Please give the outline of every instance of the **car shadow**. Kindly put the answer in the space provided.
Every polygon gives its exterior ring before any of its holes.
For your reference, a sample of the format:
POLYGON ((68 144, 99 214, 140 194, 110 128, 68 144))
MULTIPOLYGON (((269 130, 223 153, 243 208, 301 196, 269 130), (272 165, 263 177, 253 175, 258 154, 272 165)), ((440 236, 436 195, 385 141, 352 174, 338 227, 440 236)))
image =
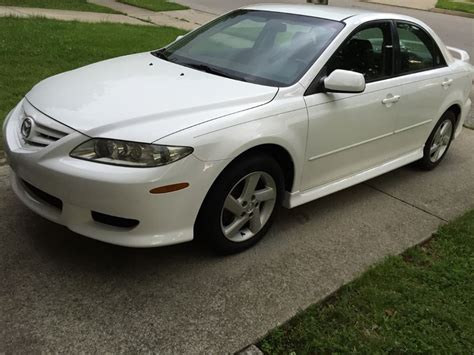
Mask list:
MULTIPOLYGON (((379 193, 372 186, 381 183, 393 186, 410 183, 411 179, 418 179, 421 169, 415 164, 411 164, 378 177, 290 210, 281 208, 277 213, 274 226, 269 230, 269 235, 253 248, 243 253, 231 256, 220 256, 210 249, 207 244, 200 240, 178 245, 154 248, 139 249, 111 245, 82 236, 70 231, 64 227, 48 221, 30 211, 15 199, 9 199, 12 205, 6 208, 10 211, 17 211, 9 223, 16 224, 20 219, 24 221, 20 228, 16 227, 19 239, 24 239, 26 244, 31 244, 35 251, 40 257, 48 260, 60 268, 66 265, 73 269, 77 268, 98 274, 104 273, 108 274, 119 273, 123 276, 128 274, 132 275, 140 270, 153 270, 160 272, 164 269, 180 269, 180 264, 206 268, 206 264, 219 263, 233 258, 243 260, 261 255, 266 248, 280 248, 288 242, 285 238, 298 238, 298 227, 312 222, 316 227, 318 222, 340 213, 342 208, 349 208, 373 197, 368 194, 370 190, 374 193, 379 193)), ((449 156, 444 162, 449 165, 449 156)))
MULTIPOLYGON (((20 209, 26 220, 34 220, 32 228, 25 225, 25 236, 34 244, 36 251, 40 253, 45 257, 59 263, 65 262, 80 265, 94 264, 95 271, 106 270, 113 268, 125 269, 129 267, 137 267, 172 263, 184 260, 203 261, 213 259, 221 259, 222 257, 210 249, 206 243, 200 240, 176 245, 153 248, 135 248, 123 247, 105 243, 75 233, 62 226, 41 218, 18 203, 18 206, 11 206, 12 209, 20 209)), ((364 195, 356 192, 364 188, 364 184, 369 186, 379 177, 347 189, 308 203, 290 210, 282 208, 277 212, 274 228, 287 229, 291 230, 295 226, 308 223, 314 220, 318 214, 328 213, 342 205, 346 206, 352 206, 360 202, 364 195), (354 199, 355 194, 358 198, 354 199)), ((421 170, 415 165, 409 165, 384 175, 380 178, 391 180, 394 184, 406 183, 406 179, 416 178, 416 174, 421 170), (399 178, 392 179, 390 175, 398 177, 403 174, 402 182, 399 178)), ((266 238, 257 246, 265 244, 266 238)))

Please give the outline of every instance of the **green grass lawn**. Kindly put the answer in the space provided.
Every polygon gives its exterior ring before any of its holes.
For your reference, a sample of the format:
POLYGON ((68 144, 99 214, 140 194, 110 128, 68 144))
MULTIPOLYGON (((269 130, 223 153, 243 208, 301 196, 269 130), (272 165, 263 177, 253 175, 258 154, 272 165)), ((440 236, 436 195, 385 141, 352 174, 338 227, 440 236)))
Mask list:
POLYGON ((474 209, 460 218, 440 228, 433 239, 423 245, 412 248, 400 256, 390 257, 370 270, 326 300, 305 310, 287 323, 269 333, 258 345, 265 353, 280 354, 320 354, 357 352, 362 354, 385 353, 407 353, 474 354, 474 209))
POLYGON ((112 24, 95 24, 49 20, 36 18, 30 19, 0 18, 0 27, 2 31, 0 42, 0 125, 11 108, 39 81, 54 74, 72 69, 105 59, 126 54, 156 49, 172 41, 185 32, 174 28, 112 24))
POLYGON ((436 6, 438 8, 465 12, 472 13, 474 14, 474 2, 472 1, 466 0, 465 2, 448 0, 438 0, 436 6))
POLYGON ((120 13, 109 8, 89 3, 85 0, 0 0, 0 5, 10 6, 31 7, 41 8, 58 9, 66 10, 83 11, 95 12, 110 13, 120 13))
POLYGON ((119 2, 146 9, 154 11, 166 11, 183 10, 188 9, 188 7, 175 3, 164 0, 117 0, 119 2))

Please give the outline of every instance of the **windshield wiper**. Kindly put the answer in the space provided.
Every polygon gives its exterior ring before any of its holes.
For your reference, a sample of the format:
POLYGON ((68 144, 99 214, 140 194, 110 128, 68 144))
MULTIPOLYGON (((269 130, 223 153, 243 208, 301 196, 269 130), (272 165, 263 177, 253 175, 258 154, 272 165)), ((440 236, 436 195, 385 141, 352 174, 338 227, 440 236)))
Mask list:
POLYGON ((155 51, 151 52, 152 55, 161 59, 168 61, 170 61, 170 60, 166 54, 165 54, 163 49, 162 49, 155 51))
POLYGON ((177 59, 171 59, 164 53, 165 49, 161 49, 150 53, 153 55, 161 59, 181 65, 186 66, 198 70, 212 74, 228 78, 248 82, 245 78, 237 77, 225 72, 205 64, 190 63, 178 61, 177 59))
POLYGON ((245 79, 239 77, 233 76, 225 72, 219 70, 213 67, 209 66, 205 64, 187 63, 178 63, 189 67, 190 67, 194 69, 206 72, 212 74, 228 78, 246 81, 245 79))

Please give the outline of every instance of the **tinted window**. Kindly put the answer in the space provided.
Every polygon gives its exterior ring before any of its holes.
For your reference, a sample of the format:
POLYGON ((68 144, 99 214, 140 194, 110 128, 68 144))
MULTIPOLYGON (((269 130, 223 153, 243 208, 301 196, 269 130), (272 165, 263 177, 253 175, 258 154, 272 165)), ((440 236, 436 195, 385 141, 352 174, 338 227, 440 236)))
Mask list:
POLYGON ((377 23, 366 26, 355 33, 340 47, 327 64, 327 75, 337 69, 343 69, 358 72, 363 74, 367 82, 379 80, 391 76, 393 67, 393 55, 391 29, 391 25, 388 23, 377 23))
POLYGON ((399 37, 400 51, 400 72, 403 73, 413 72, 430 69, 437 67, 445 64, 434 41, 426 32, 419 27, 415 25, 407 23, 397 23, 397 28, 399 37))
POLYGON ((222 17, 201 28, 166 48, 162 53, 169 60, 178 64, 196 67, 203 64, 236 79, 265 85, 280 86, 287 86, 296 82, 308 69, 337 34, 344 27, 343 23, 312 17, 263 11, 238 10, 222 17))

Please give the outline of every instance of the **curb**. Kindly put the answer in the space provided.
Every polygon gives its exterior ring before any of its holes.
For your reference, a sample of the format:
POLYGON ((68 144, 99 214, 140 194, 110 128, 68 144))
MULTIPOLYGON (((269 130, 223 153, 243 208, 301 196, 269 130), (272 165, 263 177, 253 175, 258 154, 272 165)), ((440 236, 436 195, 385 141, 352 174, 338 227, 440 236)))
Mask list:
POLYGON ((438 13, 451 15, 464 17, 470 18, 474 18, 474 14, 471 13, 458 11, 445 9, 439 8, 434 8, 428 11, 438 13))
POLYGON ((235 355, 262 355, 264 354, 257 346, 252 344, 242 350, 235 353, 235 355))
POLYGON ((364 3, 380 5, 394 7, 402 8, 412 10, 416 10, 420 11, 431 12, 450 15, 455 16, 470 18, 474 18, 474 14, 473 14, 466 12, 451 10, 439 8, 425 9, 411 7, 394 4, 379 3, 379 2, 368 0, 359 0, 359 1, 364 3))
POLYGON ((0 167, 5 166, 3 165, 7 165, 7 162, 6 157, 4 151, 0 150, 0 167))

